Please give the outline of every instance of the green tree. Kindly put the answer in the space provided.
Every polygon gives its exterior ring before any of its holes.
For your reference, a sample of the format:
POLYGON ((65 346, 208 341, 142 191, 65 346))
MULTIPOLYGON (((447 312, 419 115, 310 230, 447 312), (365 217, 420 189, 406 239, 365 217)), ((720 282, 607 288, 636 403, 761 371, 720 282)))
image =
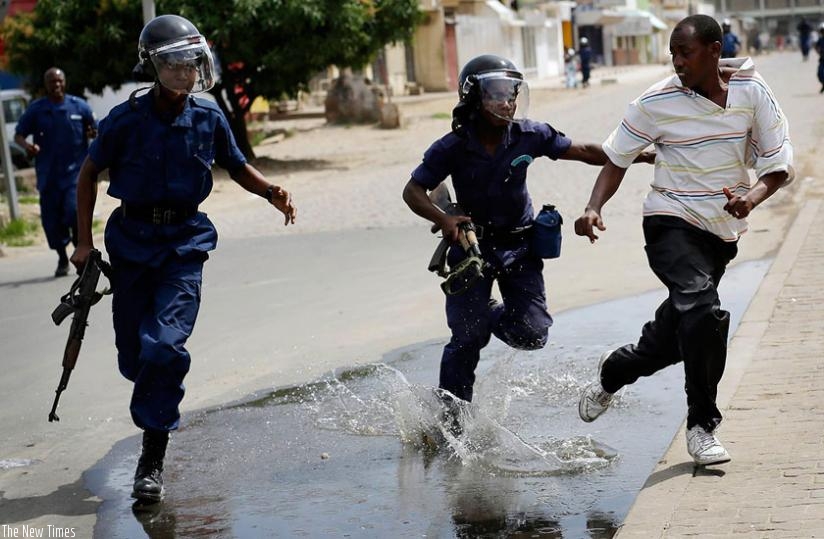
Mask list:
MULTIPOLYGON (((279 99, 286 95, 294 95, 307 84, 310 78, 330 65, 357 67, 367 64, 385 44, 409 39, 421 17, 417 0, 211 0, 157 0, 157 14, 175 13, 190 19, 213 45, 222 70, 221 80, 211 91, 226 114, 243 152, 251 158, 253 153, 246 136, 245 115, 255 98, 279 99)), ((131 79, 131 71, 137 61, 137 39, 143 24, 140 0, 39 0, 33 12, 5 19, 0 32, 6 44, 7 69, 27 77, 31 88, 40 88, 44 71, 55 64, 66 71, 70 92, 82 94, 84 90, 99 94, 107 85, 116 88, 131 79)))

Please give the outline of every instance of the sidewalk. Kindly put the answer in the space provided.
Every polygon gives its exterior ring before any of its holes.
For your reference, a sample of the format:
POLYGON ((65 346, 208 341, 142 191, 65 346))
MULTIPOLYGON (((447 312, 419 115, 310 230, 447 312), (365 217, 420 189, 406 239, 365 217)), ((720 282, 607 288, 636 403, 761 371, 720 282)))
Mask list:
POLYGON ((707 538, 824 538, 824 356, 824 205, 819 198, 805 203, 731 342, 725 375, 719 388, 718 404, 726 417, 718 434, 734 459, 729 464, 696 471, 686 451, 683 427, 649 478, 616 537, 621 539, 694 537, 707 538))

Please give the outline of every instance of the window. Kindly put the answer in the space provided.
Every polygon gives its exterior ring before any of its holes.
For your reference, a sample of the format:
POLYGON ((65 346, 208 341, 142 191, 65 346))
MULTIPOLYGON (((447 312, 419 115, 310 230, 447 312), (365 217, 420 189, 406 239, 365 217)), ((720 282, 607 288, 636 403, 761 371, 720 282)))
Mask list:
POLYGON ((522 41, 523 49, 524 69, 533 69, 537 68, 536 50, 535 27, 524 26, 522 29, 522 41))

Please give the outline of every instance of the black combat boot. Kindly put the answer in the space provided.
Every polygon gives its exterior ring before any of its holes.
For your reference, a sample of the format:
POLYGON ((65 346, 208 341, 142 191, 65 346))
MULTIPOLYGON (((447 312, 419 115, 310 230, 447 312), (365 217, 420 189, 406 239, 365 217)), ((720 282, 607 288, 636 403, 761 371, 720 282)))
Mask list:
POLYGON ((143 432, 142 451, 136 469, 132 497, 141 501, 152 502, 158 502, 162 500, 163 494, 163 483, 162 479, 163 463, 170 433, 163 431, 153 431, 147 430, 143 432))

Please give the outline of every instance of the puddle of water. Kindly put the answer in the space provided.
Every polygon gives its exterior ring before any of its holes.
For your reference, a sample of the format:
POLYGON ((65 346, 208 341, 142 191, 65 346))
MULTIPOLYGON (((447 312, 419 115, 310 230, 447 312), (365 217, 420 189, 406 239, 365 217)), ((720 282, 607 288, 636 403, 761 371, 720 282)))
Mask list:
MULTIPOLYGON (((638 492, 684 418, 683 373, 676 365, 625 389, 613 409, 595 423, 582 423, 576 413, 581 388, 594 377, 598 356, 606 348, 634 341, 641 327, 664 296, 661 291, 564 313, 556 317, 549 345, 541 351, 515 352, 493 339, 479 363, 475 402, 448 409, 435 388, 442 342, 420 344, 389 354, 382 363, 335 371, 308 385, 280 389, 249 401, 192 415, 174 436, 167 459, 167 497, 162 505, 132 508, 129 494, 139 446, 138 437, 122 441, 84 477, 91 490, 102 499, 95 537, 324 537, 612 537, 638 492), (461 431, 455 434, 447 410, 460 419, 461 431)), ((769 265, 768 261, 742 264, 729 271, 722 287, 722 299, 736 326, 769 265)))

